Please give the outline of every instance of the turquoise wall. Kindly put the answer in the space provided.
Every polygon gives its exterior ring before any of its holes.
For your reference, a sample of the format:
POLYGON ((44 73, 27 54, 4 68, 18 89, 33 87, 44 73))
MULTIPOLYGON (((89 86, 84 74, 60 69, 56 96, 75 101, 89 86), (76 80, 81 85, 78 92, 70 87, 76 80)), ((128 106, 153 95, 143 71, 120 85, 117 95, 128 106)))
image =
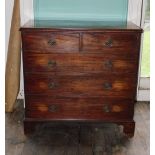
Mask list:
POLYGON ((127 20, 128 4, 128 0, 34 0, 34 19, 36 20, 40 19, 41 20, 88 20, 111 21, 125 21, 127 20))

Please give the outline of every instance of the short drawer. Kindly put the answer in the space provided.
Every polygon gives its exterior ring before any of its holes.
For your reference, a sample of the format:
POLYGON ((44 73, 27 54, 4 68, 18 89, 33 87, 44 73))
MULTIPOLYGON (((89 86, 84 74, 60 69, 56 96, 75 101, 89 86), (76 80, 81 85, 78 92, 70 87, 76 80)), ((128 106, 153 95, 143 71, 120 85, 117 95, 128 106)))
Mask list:
POLYGON ((106 72, 119 73, 131 73, 136 74, 138 69, 138 63, 134 57, 131 58, 133 59, 127 57, 123 55, 108 54, 102 55, 88 54, 36 54, 32 54, 24 53, 23 56, 24 68, 25 72, 50 72, 57 75, 81 75, 94 74, 106 72))
POLYGON ((123 100, 115 98, 114 99, 106 98, 54 98, 47 96, 36 96, 26 95, 25 97, 26 109, 26 117, 35 118, 51 119, 58 120, 56 119, 74 120, 78 119, 85 120, 100 120, 119 119, 117 118, 124 119, 128 119, 133 117, 133 108, 134 106, 133 101, 129 100, 123 100))
POLYGON ((115 50, 115 52, 113 51, 114 53, 118 51, 119 49, 123 49, 127 51, 128 50, 136 48, 138 44, 138 40, 136 34, 130 33, 84 33, 83 36, 83 48, 81 48, 85 51, 90 52, 92 51, 99 52, 106 49, 107 50, 115 50))
POLYGON ((63 33, 45 32, 37 32, 33 31, 35 32, 23 32, 22 35, 23 50, 26 51, 37 53, 49 53, 60 52, 58 53, 67 52, 75 52, 79 51, 79 34, 77 33, 63 33))
POLYGON ((125 96, 129 98, 131 98, 135 97, 136 85, 136 79, 134 75, 126 74, 128 75, 120 74, 119 76, 114 74, 103 74, 95 76, 56 76, 48 74, 39 74, 41 73, 35 74, 31 74, 25 73, 24 75, 25 89, 24 89, 26 94, 41 94, 53 96, 60 96, 77 97, 82 96, 87 97, 94 96, 98 97, 105 96, 125 96))

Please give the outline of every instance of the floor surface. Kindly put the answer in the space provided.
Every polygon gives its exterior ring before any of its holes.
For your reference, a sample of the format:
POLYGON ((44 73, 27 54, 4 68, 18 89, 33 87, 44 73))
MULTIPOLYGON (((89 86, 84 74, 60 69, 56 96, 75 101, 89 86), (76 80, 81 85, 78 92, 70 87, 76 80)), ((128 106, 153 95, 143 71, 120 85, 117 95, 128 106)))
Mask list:
POLYGON ((149 131, 150 123, 149 118, 150 116, 149 103, 143 102, 137 103, 135 106, 135 116, 134 120, 136 121, 136 126, 135 135, 131 140, 125 137, 118 126, 114 124, 104 124, 99 126, 93 125, 91 126, 75 124, 70 126, 62 125, 44 124, 38 127, 36 133, 28 137, 24 136, 23 129, 23 113, 24 109, 22 100, 18 100, 16 104, 15 112, 6 114, 6 155, 150 155, 149 151, 150 143, 149 145, 150 135, 149 131))

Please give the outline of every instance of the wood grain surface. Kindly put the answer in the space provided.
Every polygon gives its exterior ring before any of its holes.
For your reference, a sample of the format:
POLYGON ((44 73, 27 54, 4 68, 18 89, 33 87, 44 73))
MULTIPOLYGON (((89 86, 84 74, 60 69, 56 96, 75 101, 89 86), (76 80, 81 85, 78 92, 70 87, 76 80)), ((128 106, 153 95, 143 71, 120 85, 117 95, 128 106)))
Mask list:
POLYGON ((52 53, 54 51, 61 52, 63 53, 69 51, 67 52, 74 51, 78 51, 79 49, 79 33, 58 33, 52 33, 46 32, 42 33, 38 32, 37 33, 32 31, 29 33, 22 33, 23 42, 24 50, 28 50, 39 51, 43 53, 49 52, 52 53))
POLYGON ((49 74, 33 74, 25 73, 24 79, 25 89, 25 94, 36 94, 54 96, 78 97, 92 97, 113 96, 126 96, 127 98, 131 98, 133 99, 135 94, 136 88, 136 79, 134 75, 127 75, 129 76, 122 74, 123 75, 108 74, 104 74, 93 76, 53 76, 49 74))
POLYGON ((108 48, 111 48, 117 50, 123 48, 123 49, 127 48, 127 49, 131 48, 135 48, 137 45, 137 35, 134 33, 128 33, 124 32, 120 34, 121 33, 106 33, 102 32, 104 33, 84 33, 83 36, 83 50, 90 51, 90 53, 93 49, 93 51, 104 50, 108 48), (110 44, 107 43, 110 41, 110 44))
POLYGON ((134 136, 135 122, 133 121, 134 105, 137 88, 137 81, 139 58, 140 38, 142 30, 133 24, 122 27, 108 27, 101 29, 94 28, 94 27, 86 29, 70 28, 63 28, 33 27, 21 28, 22 34, 23 59, 24 73, 25 106, 26 107, 24 125, 25 134, 29 134, 33 131, 35 131, 35 127, 39 122, 59 120, 65 121, 70 120, 78 121, 81 120, 87 122, 92 121, 103 121, 112 122, 123 126, 124 133, 130 137, 134 136), (101 99, 106 98, 112 99, 104 103, 101 99))
POLYGON ((19 31, 20 25, 20 10, 19 8, 20 4, 19 0, 14 0, 14 5, 12 18, 11 25, 9 42, 7 56, 6 68, 5 79, 5 111, 8 112, 12 112, 14 107, 14 104, 16 100, 19 91, 20 83, 20 71, 21 53, 21 35, 19 31))
POLYGON ((135 53, 135 57, 128 57, 127 54, 123 54, 124 52, 110 54, 109 52, 105 52, 104 51, 102 55, 92 54, 43 54, 30 54, 26 52, 25 52, 23 56, 23 58, 24 68, 25 72, 48 72, 52 74, 61 75, 84 75, 91 74, 108 73, 116 73, 120 74, 131 73, 135 74, 138 67, 138 64, 136 59, 137 57, 135 53))
POLYGON ((134 102, 132 102, 132 100, 113 98, 61 98, 55 98, 47 96, 38 96, 26 95, 26 101, 25 99, 26 105, 26 110, 25 117, 28 118, 38 118, 50 120, 67 120, 74 121, 78 120, 87 121, 97 121, 118 120, 116 119, 123 120, 127 120, 132 119, 133 115, 134 102))

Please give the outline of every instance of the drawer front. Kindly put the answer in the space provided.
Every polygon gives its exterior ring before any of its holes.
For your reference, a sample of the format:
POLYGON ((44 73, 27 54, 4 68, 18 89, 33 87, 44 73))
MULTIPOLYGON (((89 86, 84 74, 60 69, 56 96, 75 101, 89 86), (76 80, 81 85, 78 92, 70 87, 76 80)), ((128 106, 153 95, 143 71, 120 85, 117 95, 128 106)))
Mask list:
POLYGON ((25 78, 25 93, 28 94, 46 94, 52 96, 59 96, 78 97, 82 97, 80 96, 89 97, 94 96, 98 97, 105 96, 125 96, 129 98, 131 98, 135 97, 136 83, 136 81, 135 76, 128 74, 129 75, 120 74, 119 76, 114 74, 109 75, 107 74, 103 74, 99 76, 53 76, 49 74, 31 74, 25 73, 24 80, 25 78))
POLYGON ((24 53, 23 59, 25 72, 50 72, 54 74, 61 75, 75 75, 90 74, 107 72, 122 73, 136 73, 138 69, 138 62, 134 59, 136 58, 129 59, 125 56, 121 55, 117 55, 113 54, 114 55, 108 54, 104 55, 86 54, 43 54, 45 55, 39 54, 30 54, 24 53))
POLYGON ((22 35, 22 39, 24 52, 25 51, 32 51, 35 53, 49 53, 60 52, 58 53, 67 52, 75 52, 79 51, 79 34, 77 33, 61 33, 43 32, 31 32, 27 33, 29 32, 24 33, 23 31, 22 35))
POLYGON ((128 100, 113 99, 99 98, 70 98, 54 98, 46 96, 32 96, 26 95, 25 98, 26 98, 25 103, 26 101, 26 117, 34 118, 53 119, 55 120, 60 119, 70 119, 68 120, 76 119, 97 120, 120 119, 125 119, 132 118, 133 116, 133 109, 134 105, 132 101, 128 100))
POLYGON ((83 34, 83 50, 88 51, 86 52, 91 52, 93 49, 95 52, 99 51, 99 52, 106 49, 107 50, 114 50, 116 51, 114 52, 118 52, 116 50, 120 49, 123 49, 127 51, 127 50, 136 48, 137 47, 137 43, 138 39, 136 35, 132 33, 87 33, 83 34))

